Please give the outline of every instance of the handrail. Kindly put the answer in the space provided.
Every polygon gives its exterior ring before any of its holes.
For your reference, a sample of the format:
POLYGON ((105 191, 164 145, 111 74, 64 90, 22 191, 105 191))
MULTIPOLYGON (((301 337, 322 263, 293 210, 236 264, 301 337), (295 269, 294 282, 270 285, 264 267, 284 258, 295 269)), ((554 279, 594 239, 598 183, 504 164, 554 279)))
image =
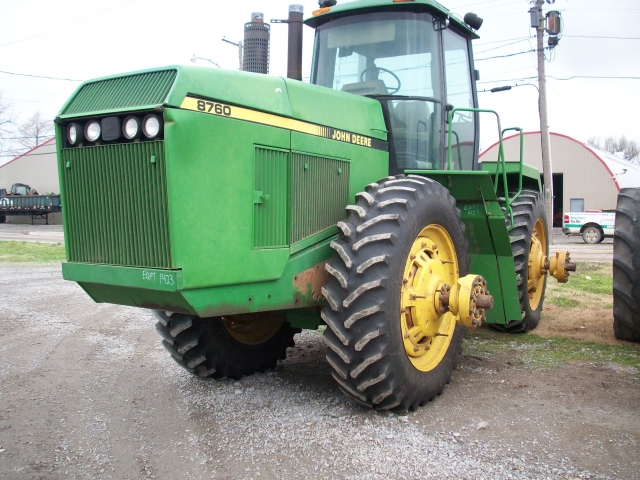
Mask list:
POLYGON ((496 117, 498 129, 499 143, 497 166, 494 181, 494 191, 497 195, 498 187, 498 182, 501 172, 505 196, 505 210, 509 213, 510 223, 509 232, 513 227, 514 223, 513 218, 512 203, 518 198, 522 191, 523 177, 523 149, 524 141, 523 130, 518 127, 513 127, 502 130, 499 114, 493 110, 473 108, 452 108, 448 114, 448 128, 447 151, 447 170, 451 170, 453 129, 453 117, 454 113, 459 111, 477 113, 493 113, 496 117), (518 184, 518 190, 513 197, 509 197, 507 182, 506 168, 504 154, 503 133, 511 130, 520 131, 520 154, 518 184))
MULTIPOLYGON (((522 192, 523 186, 523 164, 524 136, 523 129, 519 127, 511 127, 503 130, 502 132, 502 138, 504 138, 504 133, 511 130, 519 132, 520 142, 520 152, 518 178, 518 189, 513 197, 509 197, 506 178, 506 169, 504 157, 504 151, 502 151, 503 180, 503 184, 505 195, 505 205, 510 217, 510 225, 508 228, 509 232, 514 227, 513 214, 511 206, 514 201, 519 197, 522 192)), ((495 187, 497 192, 497 177, 495 187)), ((499 148, 503 149, 502 142, 499 148)), ((497 176, 497 169, 496 174, 497 176)))

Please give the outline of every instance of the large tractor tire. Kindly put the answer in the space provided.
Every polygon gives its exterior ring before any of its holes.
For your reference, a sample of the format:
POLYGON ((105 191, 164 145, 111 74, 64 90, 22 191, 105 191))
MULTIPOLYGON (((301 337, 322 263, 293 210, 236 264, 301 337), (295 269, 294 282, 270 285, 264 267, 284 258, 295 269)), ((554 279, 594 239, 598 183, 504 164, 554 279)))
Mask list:
POLYGON ((418 330, 420 324, 418 302, 425 298, 410 293, 424 290, 438 278, 444 278, 452 285, 469 272, 468 244, 464 236, 464 227, 453 197, 438 183, 424 177, 397 175, 372 184, 356 196, 356 205, 346 206, 347 220, 338 224, 341 231, 338 239, 330 245, 334 251, 331 262, 326 265, 330 278, 322 291, 328 304, 322 311, 322 316, 328 326, 323 337, 328 346, 326 358, 333 370, 332 374, 342 392, 360 404, 380 410, 410 411, 437 397, 449 382, 460 352, 464 330, 451 312, 444 313, 432 324, 431 335, 418 330))
POLYGON ((203 377, 239 379, 243 376, 275 368, 278 360, 286 358, 286 348, 294 346, 293 336, 301 330, 291 327, 285 320, 283 314, 276 312, 267 312, 220 317, 202 318, 192 315, 174 313, 169 316, 165 311, 154 311, 158 319, 156 329, 163 339, 162 343, 177 363, 190 372, 203 377))
MULTIPOLYGON (((547 275, 532 267, 540 264, 540 256, 548 256, 548 228, 542 195, 537 191, 523 190, 521 194, 512 204, 514 227, 509 233, 512 252, 514 259, 520 308, 524 315, 522 319, 505 325, 492 324, 495 328, 508 333, 525 333, 536 328, 539 323, 542 310, 547 279, 547 275)), ((509 228, 510 218, 508 214, 505 219, 509 228)))
POLYGON ((621 190, 618 196, 615 224, 613 261, 613 311, 614 321, 613 325, 615 337, 619 339, 635 342, 640 342, 640 188, 627 188, 621 190))

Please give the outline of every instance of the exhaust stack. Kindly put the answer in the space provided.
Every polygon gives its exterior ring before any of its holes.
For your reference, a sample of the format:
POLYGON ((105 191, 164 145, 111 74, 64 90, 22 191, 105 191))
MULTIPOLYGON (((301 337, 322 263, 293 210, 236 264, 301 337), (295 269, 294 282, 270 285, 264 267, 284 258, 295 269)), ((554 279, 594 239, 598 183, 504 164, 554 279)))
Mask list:
POLYGON ((287 69, 287 77, 293 79, 302 80, 302 59, 303 31, 303 17, 304 9, 302 5, 294 4, 289 6, 289 14, 287 20, 280 20, 272 19, 271 23, 288 23, 288 46, 287 69))

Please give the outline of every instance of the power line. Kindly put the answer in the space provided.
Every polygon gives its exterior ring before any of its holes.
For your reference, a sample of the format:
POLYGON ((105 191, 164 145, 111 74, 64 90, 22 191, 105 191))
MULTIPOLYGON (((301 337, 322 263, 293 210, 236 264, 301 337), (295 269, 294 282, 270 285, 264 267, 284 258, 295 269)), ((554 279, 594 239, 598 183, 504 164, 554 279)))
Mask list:
MULTIPOLYGON (((560 78, 549 75, 545 77, 560 81, 568 81, 574 79, 580 78, 589 79, 617 79, 636 80, 640 80, 640 77, 626 76, 599 76, 577 75, 572 76, 564 78, 560 78)), ((508 79, 493 80, 489 80, 477 82, 477 84, 497 83, 508 82, 513 82, 521 80, 528 80, 538 78, 533 76, 531 77, 524 77, 508 79)))
POLYGON ((517 4, 521 4, 522 2, 521 1, 517 1, 509 3, 504 3, 503 0, 486 0, 484 1, 476 2, 468 4, 463 5, 455 6, 456 9, 460 9, 463 8, 492 3, 500 2, 501 6, 506 5, 517 4))
MULTIPOLYGON (((55 151, 51 152, 43 153, 29 153, 20 155, 19 153, 18 155, 12 154, 7 155, 3 154, 0 154, 0 157, 10 157, 14 158, 21 157, 38 156, 47 155, 56 155, 55 151)), ((42 145, 44 144, 40 144, 35 147, 43 146, 42 145)))
POLYGON ((15 137, 0 137, 0 139, 5 140, 17 140, 21 139, 38 138, 52 138, 56 135, 52 134, 50 135, 29 136, 15 137))
POLYGON ((49 34, 59 30, 64 29, 69 27, 83 22, 90 19, 112 11, 120 8, 136 1, 137 0, 130 0, 130 1, 112 8, 84 18, 72 23, 60 26, 51 30, 34 35, 33 36, 9 42, 4 44, 0 44, 0 47, 11 45, 49 34))
POLYGON ((534 52, 536 51, 535 49, 531 49, 531 50, 504 55, 488 57, 479 59, 474 59, 476 62, 486 60, 499 58, 503 58, 510 57, 523 54, 534 52))
POLYGON ((485 50, 476 52, 474 50, 474 54, 480 54, 499 49, 509 46, 519 43, 523 41, 527 41, 530 39, 522 39, 520 40, 514 41, 514 42, 499 46, 490 48, 490 49, 485 50))
POLYGON ((523 77, 512 79, 489 80, 485 81, 477 82, 477 84, 495 83, 510 82, 514 82, 520 80, 525 80, 536 79, 539 77, 535 76, 530 76, 532 77, 523 77))
POLYGON ((576 78, 599 79, 623 79, 640 80, 640 77, 622 76, 596 76, 580 75, 576 75, 565 78, 559 78, 552 76, 548 75, 547 78, 552 78, 556 80, 563 81, 571 80, 576 78))
POLYGON ((498 43, 507 42, 516 40, 531 39, 531 37, 517 37, 519 38, 515 38, 500 40, 488 42, 484 42, 474 43, 475 46, 488 45, 498 43))
POLYGON ((568 35, 564 34, 561 36, 565 37, 574 38, 584 38, 605 39, 609 39, 630 40, 640 40, 640 37, 626 37, 610 36, 606 36, 584 35, 568 35))
POLYGON ((12 72, 2 71, 0 71, 0 73, 5 74, 17 76, 23 76, 35 78, 49 79, 54 80, 66 81, 79 82, 83 82, 84 80, 73 79, 56 77, 44 76, 28 74, 12 72))

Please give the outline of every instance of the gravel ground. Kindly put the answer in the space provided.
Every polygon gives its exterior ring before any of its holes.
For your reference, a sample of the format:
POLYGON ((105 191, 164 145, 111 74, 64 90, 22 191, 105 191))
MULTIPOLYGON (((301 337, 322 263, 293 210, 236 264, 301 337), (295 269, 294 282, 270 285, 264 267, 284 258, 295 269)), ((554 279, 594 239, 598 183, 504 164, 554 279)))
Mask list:
POLYGON ((488 357, 464 353, 460 367, 442 396, 419 411, 404 415, 367 411, 340 395, 324 359, 325 348, 318 332, 304 331, 275 371, 234 381, 201 380, 178 368, 161 346, 150 313, 137 309, 93 303, 75 283, 62 281, 59 266, 0 264, 0 318, 4 320, 0 334, 0 478, 15 479, 101 478, 110 479, 228 478, 237 479, 308 478, 406 479, 431 478, 481 479, 640 478, 640 384, 637 373, 610 365, 572 364, 556 369, 533 368, 520 362, 517 350, 488 357))

